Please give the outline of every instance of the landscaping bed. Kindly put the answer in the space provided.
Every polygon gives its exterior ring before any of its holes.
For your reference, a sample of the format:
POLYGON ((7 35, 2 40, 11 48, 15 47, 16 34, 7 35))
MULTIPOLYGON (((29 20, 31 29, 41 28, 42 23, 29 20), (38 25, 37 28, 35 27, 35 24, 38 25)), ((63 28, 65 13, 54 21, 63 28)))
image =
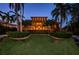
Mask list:
POLYGON ((59 38, 54 36, 48 35, 53 39, 51 40, 55 42, 53 43, 59 43, 60 42, 62 38, 59 38))
POLYGON ((28 38, 29 38, 30 34, 29 32, 20 32, 16 31, 14 32, 8 32, 7 34, 9 38, 16 40, 22 40, 28 38))
POLYGON ((75 35, 72 36, 72 37, 74 40, 76 45, 79 47, 79 36, 75 35))
POLYGON ((70 32, 54 32, 49 35, 54 36, 60 38, 71 38, 72 37, 72 33, 70 32))
POLYGON ((24 40, 30 37, 30 35, 24 37, 18 38, 9 37, 10 39, 17 40, 24 40))
POLYGON ((57 43, 62 42, 60 41, 64 38, 71 38, 72 37, 72 33, 68 32, 54 32, 50 34, 50 38, 51 36, 52 38, 54 42, 55 43, 57 43))

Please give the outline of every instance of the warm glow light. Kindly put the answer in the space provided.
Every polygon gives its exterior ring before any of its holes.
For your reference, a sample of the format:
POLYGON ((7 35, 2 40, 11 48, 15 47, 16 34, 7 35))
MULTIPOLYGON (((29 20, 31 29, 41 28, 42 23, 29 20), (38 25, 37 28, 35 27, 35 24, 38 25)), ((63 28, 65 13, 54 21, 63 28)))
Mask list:
MULTIPOLYGON (((33 17, 32 20, 32 25, 31 25, 28 27, 25 28, 28 30, 46 30, 53 31, 54 29, 52 29, 50 25, 48 26, 43 26, 45 21, 47 20, 47 18, 41 17, 33 17)), ((55 27, 53 28, 56 28, 56 25, 52 25, 55 27)))
POLYGON ((41 23, 36 23, 37 26, 41 26, 44 25, 40 22, 41 23))

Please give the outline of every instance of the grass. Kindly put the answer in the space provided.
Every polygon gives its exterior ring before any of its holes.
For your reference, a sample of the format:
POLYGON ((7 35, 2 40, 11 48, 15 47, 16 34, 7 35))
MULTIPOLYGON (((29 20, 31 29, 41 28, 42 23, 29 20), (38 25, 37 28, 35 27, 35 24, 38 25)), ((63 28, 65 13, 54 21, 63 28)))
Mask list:
POLYGON ((75 55, 79 54, 79 49, 75 44, 75 42, 71 39, 62 39, 59 44, 58 42, 57 44, 52 41, 53 39, 47 35, 41 34, 43 35, 39 34, 32 34, 30 38, 22 41, 15 41, 8 38, 6 38, 0 42, 0 54, 3 55, 75 55))

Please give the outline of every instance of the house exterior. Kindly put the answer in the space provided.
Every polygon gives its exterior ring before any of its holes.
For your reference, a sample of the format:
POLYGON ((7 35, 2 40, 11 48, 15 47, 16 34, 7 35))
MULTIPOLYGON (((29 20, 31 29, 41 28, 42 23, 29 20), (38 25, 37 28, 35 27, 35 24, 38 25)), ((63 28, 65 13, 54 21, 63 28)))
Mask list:
MULTIPOLYGON (((23 31, 43 31, 54 32, 59 30, 59 26, 57 22, 50 20, 52 23, 50 25, 50 23, 47 17, 31 17, 31 21, 30 19, 31 23, 31 25, 23 25, 22 28, 23 26, 23 31), (46 22, 49 22, 49 23, 46 24, 46 22)), ((17 30, 17 25, 11 24, 7 24, 6 22, 2 22, 0 21, 1 24, 3 24, 3 26, 11 28, 16 28, 17 30)))
POLYGON ((0 21, 0 24, 4 26, 5 27, 13 28, 17 28, 17 25, 9 23, 3 22, 5 21, 0 21))
POLYGON ((31 19, 32 23, 33 24, 26 26, 27 25, 23 26, 23 30, 36 31, 47 31, 51 32, 54 31, 58 31, 59 28, 58 23, 51 20, 52 22, 51 26, 49 23, 48 25, 44 24, 48 21, 48 18, 46 17, 31 17, 32 21, 31 19))

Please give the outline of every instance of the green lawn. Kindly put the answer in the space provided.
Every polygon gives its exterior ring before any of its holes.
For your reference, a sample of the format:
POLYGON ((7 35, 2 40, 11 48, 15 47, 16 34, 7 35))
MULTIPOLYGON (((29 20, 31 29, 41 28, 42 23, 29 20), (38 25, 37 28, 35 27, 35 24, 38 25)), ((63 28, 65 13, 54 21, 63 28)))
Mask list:
POLYGON ((60 43, 57 43, 57 44, 52 41, 53 39, 47 35, 42 35, 44 34, 40 35, 42 34, 32 34, 30 38, 22 41, 16 41, 6 38, 4 40, 0 41, 0 52, 1 56, 3 54, 11 55, 9 54, 17 55, 15 54, 21 55, 22 53, 22 55, 26 54, 27 56, 27 54, 32 55, 42 55, 40 54, 45 55, 49 55, 47 54, 51 55, 49 54, 54 55, 61 55, 65 54, 63 55, 70 54, 79 54, 79 49, 77 46, 76 48, 75 42, 71 39, 62 39, 60 43))

